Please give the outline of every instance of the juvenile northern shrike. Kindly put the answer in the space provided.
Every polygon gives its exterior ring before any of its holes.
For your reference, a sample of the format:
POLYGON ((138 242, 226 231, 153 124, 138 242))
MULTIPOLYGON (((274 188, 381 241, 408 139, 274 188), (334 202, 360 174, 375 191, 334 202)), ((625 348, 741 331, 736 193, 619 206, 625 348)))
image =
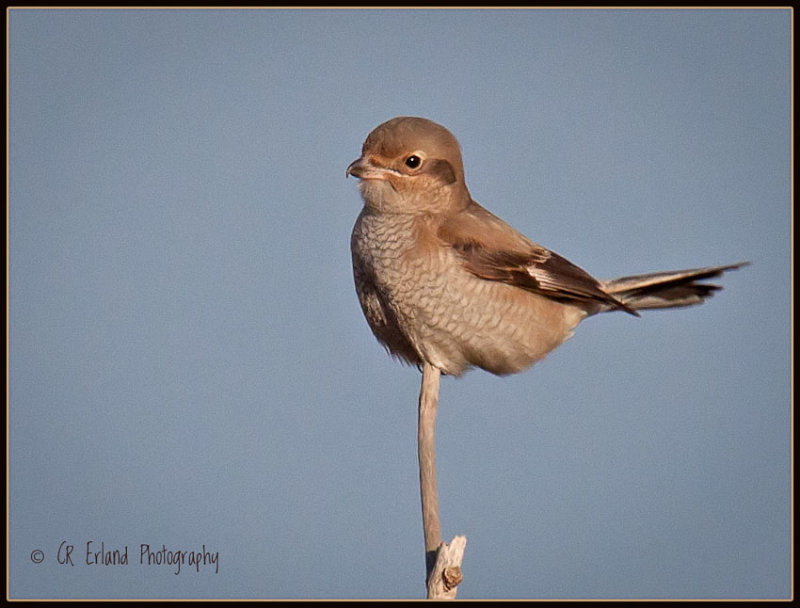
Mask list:
POLYGON ((429 120, 415 117, 396 117, 374 128, 363 144, 361 156, 347 167, 346 174, 357 177, 364 205, 352 231, 351 246, 355 283, 360 304, 373 333, 392 355, 420 367, 424 362, 456 377, 473 365, 498 375, 518 372, 538 361, 571 336, 575 327, 585 318, 598 312, 620 310, 638 316, 639 309, 689 306, 700 303, 721 287, 700 282, 747 263, 598 280, 557 254, 533 242, 472 200, 466 185, 459 143, 447 129, 429 120))

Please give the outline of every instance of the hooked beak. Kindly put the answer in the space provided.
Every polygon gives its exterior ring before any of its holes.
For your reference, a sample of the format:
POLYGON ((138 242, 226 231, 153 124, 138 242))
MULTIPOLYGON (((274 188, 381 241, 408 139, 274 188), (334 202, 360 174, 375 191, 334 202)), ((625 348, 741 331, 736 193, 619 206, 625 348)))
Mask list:
POLYGON ((347 168, 346 173, 346 177, 353 176, 359 179, 366 180, 386 180, 389 173, 395 173, 390 169, 378 166, 372 163, 370 159, 364 157, 360 157, 351 163, 347 168))

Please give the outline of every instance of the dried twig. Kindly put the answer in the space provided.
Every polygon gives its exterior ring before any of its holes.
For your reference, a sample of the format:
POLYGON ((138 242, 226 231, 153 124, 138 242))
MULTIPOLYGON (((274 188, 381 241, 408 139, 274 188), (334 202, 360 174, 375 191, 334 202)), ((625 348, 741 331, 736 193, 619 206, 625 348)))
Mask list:
POLYGON ((426 362, 423 366, 422 380, 419 401, 418 438, 418 448, 421 496, 426 562, 426 582, 429 599, 455 598, 457 585, 461 582, 462 577, 460 567, 466 543, 466 537, 456 536, 449 545, 441 541, 441 528, 439 513, 435 457, 435 422, 437 410, 441 370, 426 362))

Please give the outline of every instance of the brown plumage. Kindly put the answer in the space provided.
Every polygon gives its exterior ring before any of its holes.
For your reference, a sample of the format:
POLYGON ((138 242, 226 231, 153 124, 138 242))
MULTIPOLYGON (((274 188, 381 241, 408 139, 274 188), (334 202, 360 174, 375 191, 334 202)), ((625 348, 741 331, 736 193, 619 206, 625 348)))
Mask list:
POLYGON ((474 365, 496 374, 516 373, 536 362, 572 335, 574 328, 588 315, 618 309, 638 316, 637 309, 675 307, 700 303, 720 287, 699 282, 739 267, 743 264, 640 275, 601 281, 559 255, 535 243, 472 200, 464 179, 464 171, 458 142, 446 128, 424 118, 397 117, 375 127, 363 144, 361 156, 348 167, 347 174, 358 178, 364 205, 352 232, 351 245, 356 290, 365 315, 374 334, 390 353, 411 364, 430 363, 446 374, 459 375, 474 365))

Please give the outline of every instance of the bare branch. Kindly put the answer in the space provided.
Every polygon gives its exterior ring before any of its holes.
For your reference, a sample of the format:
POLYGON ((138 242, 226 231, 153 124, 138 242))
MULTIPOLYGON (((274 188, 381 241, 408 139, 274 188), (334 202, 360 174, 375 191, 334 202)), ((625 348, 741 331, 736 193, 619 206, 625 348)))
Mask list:
POLYGON ((428 599, 455 599, 457 591, 457 586, 463 579, 461 567, 467 540, 465 536, 458 535, 449 543, 441 543, 439 548, 434 566, 427 580, 428 599))
POLYGON ((423 366, 422 381, 419 400, 418 447, 421 497, 426 560, 426 582, 428 599, 455 599, 457 588, 463 577, 460 568, 466 544, 466 536, 456 536, 450 544, 442 543, 437 489, 435 455, 435 422, 437 412, 441 370, 426 362, 423 366))
POLYGON ((440 380, 440 370, 427 362, 423 366, 423 371, 419 402, 418 435, 418 451, 423 525, 426 559, 426 581, 429 576, 435 562, 437 550, 442 542, 438 500, 435 457, 435 423, 437 411, 440 380))

